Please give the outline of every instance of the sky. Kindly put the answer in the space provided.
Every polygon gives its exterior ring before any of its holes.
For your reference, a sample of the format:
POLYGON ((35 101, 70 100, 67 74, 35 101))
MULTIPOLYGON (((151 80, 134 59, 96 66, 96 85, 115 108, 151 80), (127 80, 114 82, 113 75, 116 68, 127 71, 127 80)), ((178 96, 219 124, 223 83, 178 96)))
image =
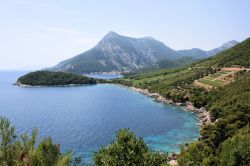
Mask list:
POLYGON ((103 36, 110 31, 114 31, 122 35, 139 38, 140 37, 152 37, 164 43, 168 46, 176 50, 183 49, 198 48, 209 50, 219 46, 230 40, 242 41, 250 36, 250 0, 143 0, 49 0, 1 0, 0 11, 0 70, 33 70, 56 65, 61 61, 70 58, 91 48, 100 41, 103 36))

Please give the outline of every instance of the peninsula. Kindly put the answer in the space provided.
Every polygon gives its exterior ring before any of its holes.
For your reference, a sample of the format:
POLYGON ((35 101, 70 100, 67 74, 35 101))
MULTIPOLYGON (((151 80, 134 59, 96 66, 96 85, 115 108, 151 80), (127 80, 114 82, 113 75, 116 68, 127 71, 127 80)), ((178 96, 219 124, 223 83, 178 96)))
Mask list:
POLYGON ((16 84, 20 86, 71 86, 76 85, 91 84, 95 84, 97 83, 96 79, 76 74, 62 72, 42 71, 35 71, 37 72, 32 72, 25 75, 19 78, 18 79, 16 84))

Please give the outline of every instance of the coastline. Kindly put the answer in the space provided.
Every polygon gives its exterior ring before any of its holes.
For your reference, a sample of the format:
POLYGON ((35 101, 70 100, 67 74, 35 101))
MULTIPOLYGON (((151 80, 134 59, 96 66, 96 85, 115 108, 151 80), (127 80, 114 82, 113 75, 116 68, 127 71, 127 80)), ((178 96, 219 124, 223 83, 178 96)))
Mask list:
POLYGON ((150 97, 154 99, 154 101, 172 105, 179 106, 183 107, 185 110, 194 112, 195 113, 196 113, 199 120, 198 125, 201 128, 205 125, 213 123, 211 121, 211 118, 208 111, 203 107, 202 108, 198 108, 194 107, 192 103, 191 102, 181 103, 173 102, 172 100, 168 99, 167 99, 158 93, 151 93, 146 89, 142 89, 134 87, 135 86, 131 87, 119 84, 115 84, 124 87, 128 89, 142 94, 146 96, 150 97))
MULTIPOLYGON (((204 125, 211 124, 211 120, 208 110, 207 112, 205 108, 198 108, 194 107, 192 103, 190 102, 181 103, 175 102, 169 99, 167 99, 163 96, 158 93, 152 93, 147 90, 149 89, 143 89, 137 88, 133 86, 126 86, 121 84, 107 83, 100 83, 103 84, 111 84, 122 87, 134 92, 141 93, 141 94, 151 98, 155 101, 158 102, 165 104, 173 105, 174 106, 178 106, 182 107, 184 111, 190 111, 195 113, 198 119, 198 124, 197 124, 199 128, 202 128, 204 125)), ((17 82, 12 85, 16 85, 24 88, 29 88, 35 87, 33 88, 52 87, 72 87, 77 86, 92 85, 90 84, 72 84, 66 85, 38 86, 34 86, 23 84, 17 81, 17 82)), ((177 163, 178 153, 173 152, 169 152, 167 155, 167 159, 169 160, 169 164, 172 165, 177 165, 177 163)))
MULTIPOLYGON (((151 93, 147 90, 149 89, 143 89, 137 88, 133 86, 131 87, 119 84, 114 84, 116 85, 127 88, 128 89, 142 94, 146 96, 150 97, 154 99, 154 101, 172 105, 179 106, 183 107, 184 110, 189 111, 196 113, 197 116, 199 120, 198 125, 199 128, 201 129, 204 125, 211 124, 212 124, 210 115, 208 111, 203 107, 201 108, 195 108, 191 102, 181 103, 177 103, 169 99, 167 99, 158 93, 151 93)), ((169 164, 171 166, 177 166, 178 164, 177 160, 178 156, 178 153, 171 152, 168 154, 169 164)))
MULTIPOLYGON (((147 90, 148 89, 143 89, 137 88, 133 86, 132 87, 119 84, 114 84, 116 85, 127 88, 128 89, 142 94, 146 96, 150 97, 154 99, 154 101, 177 106, 180 106, 184 108, 184 110, 191 111, 197 114, 198 120, 199 118, 198 126, 201 128, 205 125, 213 123, 211 121, 211 118, 208 111, 203 107, 201 108, 195 108, 191 102, 179 103, 173 101, 169 99, 167 99, 158 93, 152 93, 147 90)), ((29 88, 29 87, 32 88, 53 87, 71 87, 89 85, 97 85, 95 84, 77 84, 59 85, 47 85, 41 86, 43 85, 35 86, 29 85, 20 83, 18 80, 17 82, 12 85, 16 85, 20 87, 29 88)))
POLYGON ((19 83, 21 82, 17 82, 12 85, 16 85, 23 88, 36 88, 51 87, 75 87, 79 86, 92 85, 97 85, 95 84, 74 84, 60 85, 39 85, 35 86, 19 83))

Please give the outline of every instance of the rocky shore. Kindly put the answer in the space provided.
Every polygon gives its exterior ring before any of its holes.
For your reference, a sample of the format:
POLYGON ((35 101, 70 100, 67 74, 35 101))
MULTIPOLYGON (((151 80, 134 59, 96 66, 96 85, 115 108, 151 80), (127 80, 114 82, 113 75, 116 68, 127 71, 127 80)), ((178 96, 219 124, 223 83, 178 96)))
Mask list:
POLYGON ((191 111, 197 114, 197 116, 199 119, 199 127, 202 127, 204 125, 209 124, 211 123, 211 119, 209 113, 204 107, 200 108, 195 108, 191 102, 182 103, 178 103, 174 102, 171 100, 167 99, 158 93, 151 93, 146 89, 142 89, 134 87, 126 87, 129 89, 137 92, 152 98, 157 102, 161 102, 167 104, 172 104, 174 105, 183 107, 185 110, 190 111, 191 111))

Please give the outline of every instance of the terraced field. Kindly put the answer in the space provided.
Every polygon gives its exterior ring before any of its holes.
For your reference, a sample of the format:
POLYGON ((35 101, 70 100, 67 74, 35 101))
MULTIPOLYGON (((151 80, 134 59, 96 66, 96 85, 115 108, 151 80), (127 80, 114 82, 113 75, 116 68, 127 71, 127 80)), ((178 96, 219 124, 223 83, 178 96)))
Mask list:
POLYGON ((219 87, 229 83, 233 81, 234 80, 233 77, 236 71, 232 70, 223 70, 213 74, 207 76, 195 81, 195 85, 201 87, 205 88, 209 90, 210 89, 219 87))
POLYGON ((200 83, 215 87, 223 86, 225 83, 221 81, 214 80, 210 80, 203 78, 205 79, 201 79, 197 82, 201 82, 200 83))

